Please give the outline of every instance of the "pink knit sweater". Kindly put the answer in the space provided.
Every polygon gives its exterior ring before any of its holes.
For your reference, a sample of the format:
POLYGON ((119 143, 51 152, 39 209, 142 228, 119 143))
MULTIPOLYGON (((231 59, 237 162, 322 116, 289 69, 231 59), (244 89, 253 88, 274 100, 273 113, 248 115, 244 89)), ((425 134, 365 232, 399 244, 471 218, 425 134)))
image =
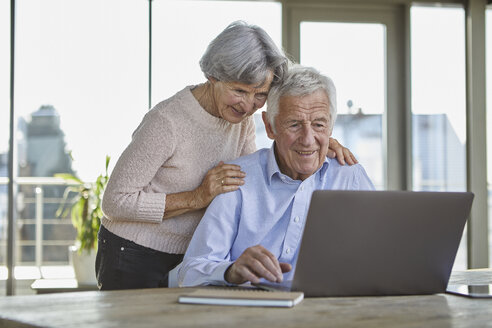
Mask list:
POLYGON ((191 92, 192 87, 187 87, 172 97, 160 103, 147 113, 133 134, 131 142, 122 154, 114 168, 104 194, 102 208, 105 216, 101 222, 108 230, 121 237, 153 249, 169 253, 184 254, 194 231, 205 210, 191 212, 168 219, 163 220, 166 200, 166 194, 192 190, 200 185, 207 171, 213 167, 221 160, 228 161, 243 155, 251 153, 255 150, 255 130, 253 118, 249 117, 239 124, 233 124, 211 115, 201 107, 191 92))

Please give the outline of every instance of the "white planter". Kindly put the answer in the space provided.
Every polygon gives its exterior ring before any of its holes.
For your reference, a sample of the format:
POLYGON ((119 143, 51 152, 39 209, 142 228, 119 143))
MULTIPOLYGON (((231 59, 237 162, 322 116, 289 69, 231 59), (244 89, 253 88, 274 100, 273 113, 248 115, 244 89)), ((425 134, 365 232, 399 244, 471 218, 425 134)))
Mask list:
POLYGON ((84 250, 83 252, 79 254, 77 246, 69 246, 69 260, 71 265, 73 266, 75 277, 79 285, 97 285, 97 282, 95 274, 95 270, 96 250, 92 250, 88 252, 84 250))

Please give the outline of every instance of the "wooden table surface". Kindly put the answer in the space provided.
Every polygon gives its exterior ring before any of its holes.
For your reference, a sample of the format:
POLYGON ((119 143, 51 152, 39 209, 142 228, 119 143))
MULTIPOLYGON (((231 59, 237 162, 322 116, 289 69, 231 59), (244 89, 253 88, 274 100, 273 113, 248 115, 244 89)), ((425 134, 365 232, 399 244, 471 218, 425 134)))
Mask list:
MULTIPOLYGON (((331 298, 307 298, 293 308, 269 308, 225 306, 191 305, 177 303, 177 298, 184 290, 175 288, 174 289, 150 289, 102 292, 94 291, 23 296, 0 297, 0 327, 89 327, 93 328, 110 327, 270 327, 433 327, 492 327, 492 299, 472 299, 446 294, 422 296, 351 297, 331 298)), ((477 284, 492 283, 492 269, 485 270, 454 272, 449 283, 468 283, 477 284)))

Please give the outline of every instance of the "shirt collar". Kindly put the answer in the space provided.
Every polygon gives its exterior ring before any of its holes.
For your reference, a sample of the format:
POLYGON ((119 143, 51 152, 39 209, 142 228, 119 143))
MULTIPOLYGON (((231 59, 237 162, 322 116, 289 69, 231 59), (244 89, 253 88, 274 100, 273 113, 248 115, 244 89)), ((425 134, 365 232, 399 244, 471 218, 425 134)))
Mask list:
MULTIPOLYGON (((279 170, 278 164, 275 157, 274 146, 275 148, 275 142, 273 142, 272 145, 268 151, 267 156, 267 163, 266 167, 267 173, 268 184, 271 184, 272 178, 275 174, 281 175, 280 168, 279 170)), ((328 168, 332 159, 325 157, 324 163, 322 165, 320 169, 316 172, 314 173, 315 175, 318 171, 319 172, 319 179, 322 180, 326 174, 328 168)))
POLYGON ((330 164, 333 159, 331 159, 327 157, 326 156, 324 162, 319 170, 319 176, 320 182, 322 179, 323 181, 325 176, 329 166, 330 166, 330 164))

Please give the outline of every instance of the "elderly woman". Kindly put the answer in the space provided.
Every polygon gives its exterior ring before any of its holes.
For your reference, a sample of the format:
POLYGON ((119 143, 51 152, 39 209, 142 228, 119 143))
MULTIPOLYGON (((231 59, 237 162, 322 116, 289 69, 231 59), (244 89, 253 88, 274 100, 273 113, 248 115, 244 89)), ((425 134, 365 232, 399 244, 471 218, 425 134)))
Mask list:
MULTIPOLYGON (((133 134, 131 142, 119 158, 105 190, 102 207, 105 215, 99 233, 96 273, 100 290, 164 287, 168 284, 168 273, 181 261, 196 227, 209 203, 218 194, 235 190, 244 183, 245 174, 237 165, 227 165, 222 163, 255 151, 255 129, 252 114, 265 104, 270 86, 281 80, 287 68, 287 59, 263 29, 240 22, 233 22, 211 42, 200 61, 200 66, 208 81, 196 86, 188 86, 170 98, 158 104, 147 113, 133 134)), ((350 152, 333 140, 331 145, 342 162, 344 157, 349 162, 354 161, 350 152)))

